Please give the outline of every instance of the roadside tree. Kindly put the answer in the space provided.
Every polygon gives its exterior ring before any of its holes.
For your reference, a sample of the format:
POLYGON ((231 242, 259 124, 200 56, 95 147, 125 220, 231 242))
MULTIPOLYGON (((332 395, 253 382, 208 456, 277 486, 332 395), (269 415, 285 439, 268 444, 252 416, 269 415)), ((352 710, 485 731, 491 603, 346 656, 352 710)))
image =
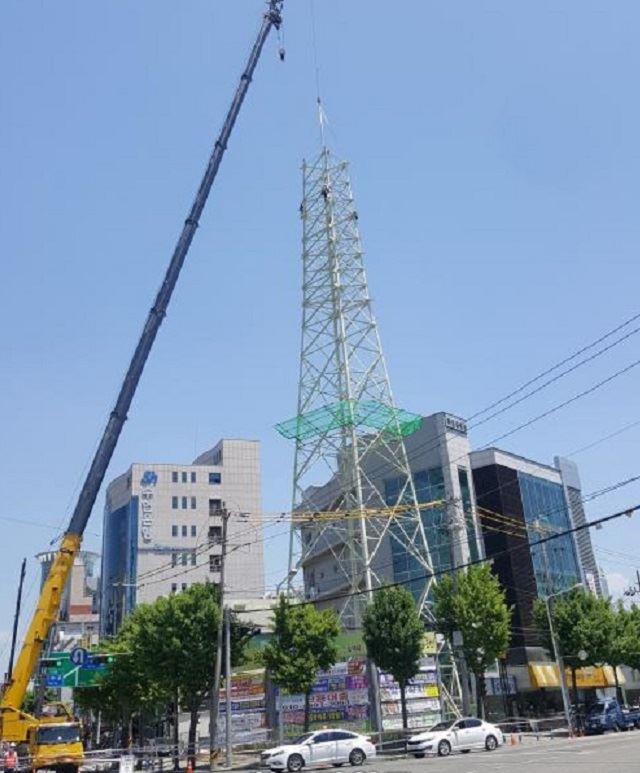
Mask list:
POLYGON ((262 659, 272 682, 290 693, 297 694, 301 693, 305 695, 304 726, 305 731, 309 730, 310 712, 310 695, 313 684, 319 671, 328 669, 335 663, 337 655, 336 641, 340 628, 337 616, 332 610, 317 611, 312 604, 292 604, 282 595, 274 612, 274 629, 272 638, 263 651, 262 659))
POLYGON ((416 607, 416 603, 410 591, 401 585, 376 591, 372 603, 367 607, 363 619, 363 636, 368 655, 380 669, 391 674, 398 683, 400 690, 403 729, 408 729, 406 695, 406 688, 410 680, 417 672, 422 651, 425 628, 416 607))
POLYGON ((476 565, 454 577, 448 575, 441 579, 435 589, 434 615, 441 630, 453 645, 454 632, 460 632, 463 640, 462 651, 468 668, 475 676, 479 716, 484 718, 486 693, 485 672, 501 657, 505 655, 511 636, 511 621, 512 609, 507 605, 504 590, 488 565, 476 565))
MULTIPOLYGON (((584 588, 579 587, 571 590, 566 595, 553 597, 548 603, 553 626, 564 663, 571 670, 572 698, 574 705, 578 705, 577 670, 583 666, 594 666, 606 663, 611 653, 609 641, 614 635, 614 614, 609 601, 595 596, 584 588)), ((534 618, 537 626, 543 633, 542 637, 545 647, 553 654, 553 649, 548 624, 548 617, 545 601, 538 599, 534 603, 534 618)))

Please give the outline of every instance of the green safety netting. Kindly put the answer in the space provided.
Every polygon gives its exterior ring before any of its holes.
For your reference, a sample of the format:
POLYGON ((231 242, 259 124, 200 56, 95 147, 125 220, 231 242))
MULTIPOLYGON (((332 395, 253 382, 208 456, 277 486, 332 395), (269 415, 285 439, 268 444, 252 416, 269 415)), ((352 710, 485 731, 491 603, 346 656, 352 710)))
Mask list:
POLYGON ((422 419, 419 415, 372 400, 343 400, 296 417, 276 425, 276 430, 285 437, 291 439, 302 440, 325 433, 332 430, 350 426, 362 426, 387 433, 397 437, 405 437, 413 433, 420 427, 422 419))

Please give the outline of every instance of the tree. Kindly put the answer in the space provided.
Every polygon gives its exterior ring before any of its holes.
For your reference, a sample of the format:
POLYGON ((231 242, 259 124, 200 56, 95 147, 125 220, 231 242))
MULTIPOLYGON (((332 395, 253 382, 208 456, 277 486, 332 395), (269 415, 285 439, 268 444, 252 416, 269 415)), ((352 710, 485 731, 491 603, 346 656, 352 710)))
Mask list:
POLYGON ((379 668, 391 674, 399 685, 402 715, 403 729, 408 729, 406 698, 406 688, 409 681, 417 673, 422 652, 424 634, 425 630, 411 592, 403 586, 396 586, 376 591, 373 602, 368 606, 363 617, 363 636, 369 658, 374 661, 379 668))
POLYGON ((573 589, 562 596, 555 596, 546 602, 539 599, 534 602, 534 618, 537 626, 543 633, 544 644, 549 651, 554 652, 549 631, 546 603, 548 603, 554 630, 557 638, 560 652, 566 666, 571 669, 573 702, 576 706, 578 702, 577 681, 577 670, 583 666, 598 665, 606 662, 610 653, 608 640, 613 634, 614 623, 613 612, 609 600, 597 597, 583 588, 579 587, 573 589))
POLYGON ((462 651, 468 668, 475 676, 479 717, 484 717, 486 691, 485 672, 499 658, 504 657, 511 637, 511 621, 512 609, 506 603, 505 592, 488 565, 471 566, 465 573, 458 573, 455 578, 449 575, 440 580, 435 589, 434 615, 441 630, 453 645, 453 632, 460 631, 463 640, 462 651))
POLYGON ((290 604, 283 594, 274 612, 274 626, 273 637, 264 649, 262 657, 268 674, 273 682, 290 693, 297 694, 301 693, 305 695, 304 728, 306 732, 309 728, 309 707, 311 690, 319 670, 328 670, 335 663, 337 656, 336 639, 340 631, 337 615, 331 610, 318 611, 310 604, 290 604))
MULTIPOLYGON (((195 743, 200 705, 213 686, 213 666, 216 655, 218 626, 220 618, 219 591, 213 584, 198 583, 175 595, 157 599, 152 605, 140 605, 127 620, 129 628, 126 635, 136 662, 144 663, 153 682, 165 684, 173 697, 175 706, 180 706, 189 713, 188 753, 195 769, 195 743)), ((240 661, 246 640, 234 615, 232 614, 231 659, 233 666, 240 661)))
MULTIPOLYGON (((189 755, 195 769, 195 742, 200 704, 213 687, 213 666, 216 654, 218 625, 220 617, 218 588, 211 584, 194 584, 181 593, 159 598, 151 604, 141 604, 128 616, 111 648, 119 656, 102 681, 95 698, 109 715, 120 718, 131 728, 134 713, 172 704, 174 708, 174 743, 177 752, 177 713, 181 706, 190 714, 189 735, 189 755)), ((231 659, 233 664, 240 662, 247 636, 232 613, 231 659)), ((174 757, 174 765, 179 761, 174 757)))
POLYGON ((628 665, 638 658, 636 654, 639 642, 633 612, 625 608, 620 600, 617 605, 611 609, 612 623, 612 629, 607 642, 605 662, 613 667, 617 699, 622 703, 622 693, 618 678, 618 666, 628 665))

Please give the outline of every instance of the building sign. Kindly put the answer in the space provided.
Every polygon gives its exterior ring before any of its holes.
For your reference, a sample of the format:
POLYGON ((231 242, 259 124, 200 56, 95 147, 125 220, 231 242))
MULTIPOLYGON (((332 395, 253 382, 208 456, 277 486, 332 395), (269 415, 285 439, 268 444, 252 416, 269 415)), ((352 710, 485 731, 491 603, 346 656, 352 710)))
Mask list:
POLYGON ((141 491, 140 495, 141 505, 141 534, 144 542, 150 542, 152 537, 154 490, 157 482, 157 472, 146 470, 143 475, 140 482, 141 491))
POLYGON ((466 435, 467 433, 467 426, 465 421, 451 415, 447 414, 445 417, 445 424, 446 428, 460 433, 466 435))

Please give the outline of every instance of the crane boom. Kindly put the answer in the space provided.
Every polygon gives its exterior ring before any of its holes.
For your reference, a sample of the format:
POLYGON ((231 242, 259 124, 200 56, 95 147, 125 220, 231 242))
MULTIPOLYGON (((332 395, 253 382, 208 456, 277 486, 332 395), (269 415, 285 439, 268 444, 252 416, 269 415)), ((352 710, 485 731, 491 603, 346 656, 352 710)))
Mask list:
POLYGON ((231 134, 250 84, 265 42, 272 27, 279 29, 282 19, 281 15, 283 0, 268 0, 268 7, 220 132, 214 146, 191 208, 186 219, 161 285, 150 311, 99 444, 81 490, 69 525, 40 594, 38 605, 30 624, 10 682, 4 692, 0 706, 3 739, 7 737, 8 725, 15 725, 23 715, 20 710, 29 683, 52 625, 58 616, 62 593, 80 546, 81 540, 124 424, 146 362, 168 306, 210 192, 215 180, 231 134))

